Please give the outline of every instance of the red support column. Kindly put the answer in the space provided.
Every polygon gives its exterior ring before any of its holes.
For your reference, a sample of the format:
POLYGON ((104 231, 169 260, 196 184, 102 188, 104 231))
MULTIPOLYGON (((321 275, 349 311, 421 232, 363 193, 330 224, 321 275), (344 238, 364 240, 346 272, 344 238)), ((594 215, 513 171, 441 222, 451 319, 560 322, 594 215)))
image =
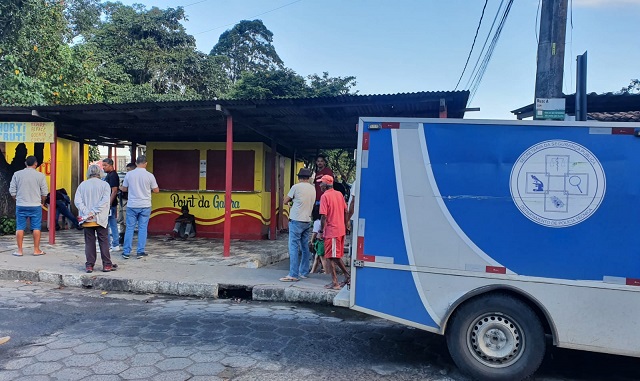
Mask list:
POLYGON ((117 173, 117 161, 118 163, 117 156, 117 147, 114 147, 113 162, 114 160, 114 169, 117 173))
POLYGON ((277 169, 276 154, 277 145, 275 141, 276 140, 272 140, 271 155, 271 163, 272 167, 271 176, 271 201, 270 229, 269 240, 277 240, 277 224, 276 201, 277 192, 276 179, 276 173, 277 169))
POLYGON ((226 161, 225 184, 225 201, 224 234, 224 240, 223 253, 224 257, 230 257, 231 217, 232 202, 231 195, 232 188, 233 152, 233 120, 231 115, 226 115, 227 128, 226 151, 226 161))
POLYGON ((114 147, 109 146, 108 149, 108 158, 112 159, 112 148, 114 147))
POLYGON ((439 118, 448 118, 448 115, 446 101, 443 97, 443 99, 440 99, 439 116, 439 118))
POLYGON ((56 229, 55 231, 56 219, 56 191, 57 183, 56 185, 57 169, 57 128, 54 123, 53 141, 50 145, 51 166, 50 181, 50 198, 48 222, 49 238, 49 244, 55 244, 55 237, 56 229))

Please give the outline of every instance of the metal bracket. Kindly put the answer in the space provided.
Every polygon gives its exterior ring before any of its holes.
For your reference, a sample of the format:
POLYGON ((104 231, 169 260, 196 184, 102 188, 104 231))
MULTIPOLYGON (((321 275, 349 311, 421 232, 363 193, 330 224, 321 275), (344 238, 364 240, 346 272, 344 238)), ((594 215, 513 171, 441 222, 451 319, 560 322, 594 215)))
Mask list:
POLYGON ((361 268, 365 266, 364 261, 360 260, 354 260, 353 265, 355 266, 353 267, 361 268))

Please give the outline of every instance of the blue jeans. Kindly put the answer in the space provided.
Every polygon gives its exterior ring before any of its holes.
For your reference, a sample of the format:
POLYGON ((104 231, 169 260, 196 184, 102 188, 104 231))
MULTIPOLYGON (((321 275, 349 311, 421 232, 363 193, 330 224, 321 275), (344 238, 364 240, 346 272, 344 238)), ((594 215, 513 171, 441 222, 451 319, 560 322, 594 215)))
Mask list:
POLYGON ((131 251, 134 232, 137 222, 138 226, 138 234, 137 253, 144 253, 147 239, 147 230, 151 212, 151 208, 135 208, 127 207, 126 216, 126 227, 123 251, 123 255, 130 255, 131 251))
POLYGON ((312 228, 311 222, 305 222, 290 220, 289 223, 289 240, 288 244, 290 259, 290 266, 289 277, 298 278, 301 276, 309 276, 310 258, 309 241, 312 228), (299 250, 302 254, 300 259, 299 255, 299 250))
POLYGON ((57 228, 58 224, 60 213, 72 223, 74 227, 78 226, 77 218, 73 215, 66 204, 61 200, 57 200, 56 203, 56 226, 57 228))
POLYGON ((108 218, 108 225, 110 233, 111 239, 110 238, 111 244, 109 245, 113 248, 114 247, 119 246, 119 239, 117 219, 117 206, 110 206, 110 215, 108 218))

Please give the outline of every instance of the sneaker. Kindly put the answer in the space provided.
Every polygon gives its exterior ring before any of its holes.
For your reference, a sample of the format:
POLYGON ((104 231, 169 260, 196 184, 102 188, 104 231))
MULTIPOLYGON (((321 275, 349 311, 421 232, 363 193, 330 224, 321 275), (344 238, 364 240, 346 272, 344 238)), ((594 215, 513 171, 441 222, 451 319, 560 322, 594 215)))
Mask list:
POLYGON ((92 273, 94 268, 92 265, 86 265, 86 273, 92 273))
POLYGON ((110 252, 120 251, 121 250, 120 246, 111 246, 109 250, 110 250, 110 252))
POLYGON ((102 271, 105 272, 115 271, 117 268, 118 267, 117 264, 113 264, 109 265, 104 265, 102 271))
POLYGON ((128 254, 123 253, 122 256, 123 259, 129 259, 130 257, 130 255, 128 254))
POLYGON ((140 252, 142 253, 137 253, 136 257, 138 258, 136 259, 140 259, 140 258, 148 256, 148 254, 144 252, 140 252))

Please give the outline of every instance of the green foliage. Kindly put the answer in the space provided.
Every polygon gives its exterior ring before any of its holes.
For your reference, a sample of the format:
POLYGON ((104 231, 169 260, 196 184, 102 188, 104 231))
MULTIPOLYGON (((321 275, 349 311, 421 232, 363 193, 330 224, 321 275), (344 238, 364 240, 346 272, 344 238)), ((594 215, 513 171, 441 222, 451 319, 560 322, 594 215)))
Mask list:
POLYGON ((96 146, 89 146, 88 154, 90 163, 91 162, 94 162, 100 160, 101 156, 100 155, 99 148, 96 146))
POLYGON ((354 150, 336 149, 331 149, 325 151, 329 165, 333 171, 336 178, 340 181, 345 181, 352 184, 355 179, 356 163, 354 159, 354 150))
POLYGON ((224 63, 224 67, 230 79, 234 83, 240 79, 243 73, 255 73, 279 69, 283 69, 284 65, 272 44, 273 40, 273 33, 267 29, 261 20, 242 20, 231 29, 224 32, 219 38, 218 42, 211 51, 210 55, 227 57, 229 60, 224 63))
POLYGON ((16 219, 8 216, 2 216, 4 217, 0 217, 0 234, 6 235, 11 234, 15 234, 16 230, 16 219))
POLYGON ((621 89, 620 93, 633 94, 640 94, 640 79, 633 79, 628 86, 621 89))
POLYGON ((323 76, 319 76, 316 74, 308 75, 309 87, 308 96, 317 97, 327 97, 352 94, 358 93, 356 92, 352 92, 352 88, 356 86, 357 82, 355 76, 339 77, 330 77, 328 72, 323 72, 323 76))
POLYGON ((307 87, 304 78, 300 76, 290 69, 280 69, 276 70, 263 71, 255 73, 245 73, 242 77, 233 87, 229 95, 231 98, 242 99, 262 99, 292 97, 305 97, 307 94, 307 87))

